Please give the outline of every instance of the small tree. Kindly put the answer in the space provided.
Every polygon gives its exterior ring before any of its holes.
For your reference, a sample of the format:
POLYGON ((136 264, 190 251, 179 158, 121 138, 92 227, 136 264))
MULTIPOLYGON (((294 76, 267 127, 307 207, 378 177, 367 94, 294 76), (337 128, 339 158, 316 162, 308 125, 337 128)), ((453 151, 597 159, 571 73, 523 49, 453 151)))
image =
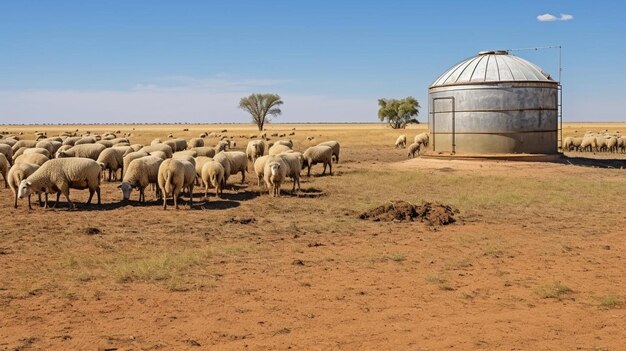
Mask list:
POLYGON ((279 116, 282 112, 279 107, 283 102, 278 94, 253 94, 252 95, 245 97, 240 100, 239 107, 251 114, 253 122, 257 125, 260 131, 262 131, 265 124, 269 119, 268 115, 275 116, 279 116))
POLYGON ((380 107, 378 111, 378 116, 381 121, 387 121, 390 126, 394 129, 405 128, 407 123, 420 123, 413 117, 418 115, 420 106, 418 101, 410 96, 403 99, 379 99, 378 103, 380 107))

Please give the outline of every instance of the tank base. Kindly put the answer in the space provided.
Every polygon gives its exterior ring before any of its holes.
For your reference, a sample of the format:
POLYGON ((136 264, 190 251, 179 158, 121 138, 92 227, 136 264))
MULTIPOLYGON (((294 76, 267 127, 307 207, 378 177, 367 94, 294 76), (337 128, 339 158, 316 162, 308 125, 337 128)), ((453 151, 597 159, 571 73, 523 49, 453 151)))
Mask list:
POLYGON ((440 159, 467 160, 483 160, 506 161, 537 162, 557 162, 565 160, 563 154, 559 153, 555 154, 479 154, 455 153, 455 154, 443 152, 434 152, 430 151, 420 155, 422 157, 440 159))

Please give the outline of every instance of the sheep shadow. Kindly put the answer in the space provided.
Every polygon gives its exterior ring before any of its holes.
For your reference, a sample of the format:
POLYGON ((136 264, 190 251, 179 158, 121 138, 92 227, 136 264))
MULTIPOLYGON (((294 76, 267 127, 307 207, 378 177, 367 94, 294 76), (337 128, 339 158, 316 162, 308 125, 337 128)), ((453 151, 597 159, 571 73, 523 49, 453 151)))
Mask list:
POLYGON ((622 169, 626 168, 626 159, 602 159, 590 158, 579 156, 569 156, 563 155, 555 162, 563 164, 568 164, 576 166, 585 167, 590 167, 612 169, 622 169))
POLYGON ((258 191, 254 191, 246 190, 245 191, 233 193, 223 193, 220 198, 233 201, 246 201, 251 200, 259 196, 260 195, 258 191))

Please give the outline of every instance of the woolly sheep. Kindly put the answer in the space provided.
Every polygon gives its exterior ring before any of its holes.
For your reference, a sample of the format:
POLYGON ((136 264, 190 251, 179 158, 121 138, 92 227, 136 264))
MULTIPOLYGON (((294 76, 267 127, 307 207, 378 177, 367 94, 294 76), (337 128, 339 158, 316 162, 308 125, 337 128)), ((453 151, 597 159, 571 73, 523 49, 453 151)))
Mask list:
POLYGON ((49 158, 50 158, 50 154, 48 150, 44 148, 28 148, 21 154, 25 155, 32 154, 36 153, 41 154, 49 158))
POLYGON ((3 154, 11 165, 13 164, 13 150, 10 145, 4 144, 0 144, 0 154, 3 154))
POLYGON ((80 157, 85 158, 89 158, 93 160, 97 160, 101 152, 107 148, 104 145, 92 143, 85 144, 80 144, 76 145, 69 149, 64 151, 58 151, 55 158, 80 157))
MULTIPOLYGON (((230 172, 225 172, 224 181, 227 182, 230 175, 233 175, 241 172, 242 178, 241 183, 243 184, 245 181, 245 175, 247 168, 247 157, 245 153, 240 151, 222 151, 215 156, 214 159, 219 162, 223 164, 221 160, 222 158, 226 158, 230 164, 229 171, 230 172)), ((224 167, 226 171, 228 167, 224 167)))
POLYGON ((330 170, 330 175, 332 175, 332 148, 328 146, 324 145, 319 145, 308 148, 303 155, 303 166, 306 166, 308 169, 307 176, 310 176, 311 165, 312 166, 318 163, 324 163, 324 169, 322 175, 324 175, 328 166, 330 170))
POLYGON ((144 145, 140 144, 131 144, 130 147, 133 151, 134 153, 134 151, 138 151, 143 148, 144 145))
POLYGON ((596 142, 596 150, 599 151, 603 151, 606 147, 606 138, 602 135, 600 136, 598 136, 595 138, 596 142))
POLYGON ((195 166, 196 162, 194 158, 190 155, 186 154, 180 154, 174 153, 173 157, 171 158, 179 160, 184 160, 188 162, 195 166))
POLYGON ((164 152, 160 151, 153 151, 152 153, 151 151, 149 155, 158 157, 164 160, 168 158, 166 154, 164 152))
POLYGON ((410 144, 408 148, 408 151, 407 156, 410 158, 414 158, 416 153, 417 153, 418 157, 419 155, 421 144, 422 143, 417 143, 413 142, 415 143, 410 144))
POLYGON ((177 149, 176 142, 173 140, 167 140, 163 142, 162 145, 166 145, 170 147, 171 148, 173 152, 179 151, 181 151, 177 149))
POLYGON ((45 156, 40 154, 32 154, 22 155, 16 158, 14 162, 14 166, 16 164, 25 163, 29 163, 36 164, 40 166, 47 162, 50 159, 45 156))
POLYGON ((94 144, 98 141, 95 136, 91 136, 87 137, 84 137, 76 141, 75 140, 74 146, 78 145, 89 144, 94 144))
MULTIPOLYGON (((129 164, 125 172, 122 182, 118 187, 122 190, 123 200, 129 200, 133 187, 139 190, 139 202, 145 202, 145 189, 148 185, 153 184, 157 190, 159 188, 155 186, 158 184, 158 171, 163 159, 155 156, 146 156, 132 160, 129 164)), ((155 197, 159 198, 158 191, 155 197)))
POLYGON ((12 148, 14 152, 23 147, 30 148, 34 148, 38 142, 37 140, 18 140, 13 146, 12 144, 12 148))
POLYGON ((298 152, 292 152, 288 153, 284 153, 277 156, 282 158, 288 166, 288 169, 285 175, 293 180, 293 185, 292 192, 296 191, 296 184, 299 191, 300 189, 300 173, 302 169, 303 163, 303 155, 298 152))
POLYGON ((221 163, 209 158, 203 165, 200 174, 203 185, 204 183, 205 191, 204 195, 206 199, 207 197, 209 185, 212 185, 215 189, 215 196, 219 198, 219 194, 223 194, 224 174, 224 169, 221 163))
POLYGON ((271 146, 268 151, 268 155, 277 155, 286 151, 292 150, 291 149, 291 147, 281 144, 275 144, 271 146))
POLYGON ((198 157, 204 156, 207 157, 212 157, 216 154, 216 150, 214 148, 204 146, 206 147, 198 147, 191 149, 195 151, 196 151, 198 157))
POLYGON ((197 151, 193 150, 185 150, 183 151, 178 151, 173 154, 173 158, 177 158, 176 157, 181 155, 185 155, 193 157, 197 157, 198 155, 197 151))
POLYGON ((63 145, 67 145, 74 146, 77 141, 82 139, 82 137, 72 136, 74 137, 70 137, 66 138, 63 142, 63 145))
POLYGON ((417 135, 416 135, 413 142, 422 144, 426 147, 428 146, 429 142, 429 134, 427 133, 421 133, 417 135))
POLYGON ((597 148, 596 138, 593 136, 585 136, 582 141, 581 144, 580 149, 591 152, 592 151, 597 148))
MULTIPOLYGON (((14 208, 17 208, 18 192, 19 185, 21 181, 25 179, 35 172, 39 167, 38 165, 26 163, 22 163, 12 167, 8 173, 8 178, 9 186, 14 194, 14 208)), ((32 209, 31 202, 31 197, 29 193, 28 200, 28 205, 29 209, 32 209)))
POLYGON ((580 146, 582 142, 583 138, 567 137, 564 141, 563 146, 563 150, 571 151, 573 150, 577 150, 580 146))
POLYGON ((190 208, 192 207, 193 195, 193 188, 196 176, 195 167, 190 163, 184 160, 168 159, 161 163, 158 173, 158 183, 163 196, 163 209, 167 209, 167 197, 171 194, 176 209, 178 209, 178 204, 177 199, 180 192, 187 189, 190 200, 189 204, 190 208))
POLYGON ((288 170, 288 166, 285 162, 283 158, 277 155, 272 155, 268 157, 268 158, 264 167, 264 180, 271 196, 276 197, 280 197, 280 186, 284 181, 286 177, 288 170))
POLYGON ((266 155, 260 157, 255 160, 254 165, 254 170, 257 176, 258 182, 258 186, 260 187, 262 183, 262 181, 264 177, 264 168, 268 158, 270 157, 270 155, 266 155))
POLYGON ((117 145, 127 143, 130 145, 129 139, 124 137, 119 137, 121 138, 117 138, 111 139, 111 143, 112 142, 114 146, 117 145))
POLYGON ((188 147, 192 149, 196 147, 203 147, 205 146, 204 139, 200 138, 191 138, 188 143, 188 147))
POLYGON ((144 151, 138 151, 136 152, 132 152, 127 154, 123 156, 123 169, 127 170, 129 166, 132 161, 137 159, 151 155, 144 151))
POLYGON ((150 144, 150 145, 154 145, 162 143, 161 139, 157 138, 155 139, 153 139, 150 144))
POLYGON ((283 145, 288 146, 291 150, 293 147, 293 142, 290 138, 289 140, 280 140, 275 143, 275 145, 283 145))
POLYGON ((47 193, 57 193, 57 205, 61 194, 65 196, 71 208, 76 208, 70 197, 70 189, 89 189, 90 196, 86 204, 90 204, 94 194, 97 193, 98 201, 98 205, 101 205, 100 190, 100 177, 101 167, 96 161, 86 158, 70 158, 68 159, 54 159, 47 162, 31 175, 21 182, 18 191, 18 197, 23 198, 29 194, 42 192, 47 193))
POLYGON ((395 144, 395 148, 405 148, 406 146, 406 142, 407 140, 406 135, 400 135, 396 140, 395 144))
POLYGON ((254 140, 247 143, 246 154, 249 161, 253 163, 254 163, 256 159, 264 154, 265 150, 265 143, 261 140, 254 140))
POLYGON ((42 148, 47 150, 48 152, 48 157, 50 157, 50 155, 54 155, 58 149, 62 144, 62 143, 55 141, 54 141, 43 140, 38 142, 35 146, 35 148, 42 148))
POLYGON ((230 146, 230 141, 226 140, 221 140, 223 141, 218 142, 216 146, 214 148, 216 154, 222 151, 226 151, 230 146))
POLYGON ((123 155, 126 150, 119 148, 108 148, 103 150, 96 161, 101 165, 103 173, 102 175, 104 180, 104 171, 108 169, 108 181, 117 181, 117 171, 121 170, 120 178, 123 178, 124 170, 124 159, 123 155))
POLYGON ((7 173, 9 169, 10 165, 8 160, 4 154, 0 154, 0 173, 3 177, 5 185, 5 188, 8 188, 8 182, 7 173))
POLYGON ((329 146, 332 148, 332 152, 333 156, 335 159, 335 163, 339 163, 340 146, 339 142, 335 141, 327 141, 325 142, 320 143, 317 145, 322 145, 329 146))
POLYGON ((613 136, 606 138, 606 147, 609 152, 617 152, 618 139, 614 136, 613 136))
POLYGON ((114 145, 113 144, 110 140, 101 140, 96 143, 103 145, 108 148, 110 148, 114 145))
POLYGON ((174 140, 176 147, 176 151, 180 151, 185 150, 188 148, 187 140, 186 140, 182 138, 179 138, 174 140))
POLYGON ((25 147, 22 147, 15 151, 13 151, 13 161, 15 161, 19 156, 23 155, 23 153, 29 148, 25 147))
POLYGON ((213 160, 211 157, 199 156, 195 158, 195 164, 196 174, 197 180, 200 180, 200 185, 203 185, 202 180, 202 169, 205 163, 206 163, 213 160))
POLYGON ((171 158, 173 154, 173 151, 171 147, 167 145, 160 143, 162 144, 156 144, 148 146, 143 147, 140 151, 143 151, 147 153, 150 153, 154 151, 160 151, 164 152, 167 156, 169 158, 171 158))

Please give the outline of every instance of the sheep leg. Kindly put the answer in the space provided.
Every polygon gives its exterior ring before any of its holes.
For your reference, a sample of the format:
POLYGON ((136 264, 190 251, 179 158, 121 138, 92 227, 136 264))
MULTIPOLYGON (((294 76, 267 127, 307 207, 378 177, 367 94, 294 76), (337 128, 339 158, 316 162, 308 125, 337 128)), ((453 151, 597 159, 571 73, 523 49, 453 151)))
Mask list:
POLYGON ((173 198, 175 209, 177 209, 178 211, 179 207, 177 201, 179 195, 179 191, 174 190, 173 193, 173 198))
POLYGON ((242 179, 241 184, 244 184, 245 180, 245 174, 246 170, 242 170, 241 172, 242 176, 242 179))
POLYGON ((192 209, 193 203, 193 184, 188 187, 189 197, 189 208, 192 209))
POLYGON ((311 166, 311 162, 308 163, 308 168, 307 177, 310 177, 311 166))
POLYGON ((101 205, 101 190, 99 186, 96 188, 96 192, 98 200, 98 205, 101 205))
MULTIPOLYGON (((14 208, 15 208, 19 207, 17 205, 17 201, 18 197, 17 192, 15 192, 14 201, 14 208)), ((30 206, 30 193, 29 196, 29 209, 33 209, 30 206)))
POLYGON ((332 168, 332 162, 331 162, 327 165, 329 165, 329 172, 331 176, 333 175, 332 168))
POLYGON ((95 191, 91 189, 89 189, 89 194, 90 194, 86 204, 90 205, 95 191))
MULTIPOLYGON (((71 200, 69 196, 69 189, 68 189, 64 191, 63 190, 63 194, 69 204, 70 208, 71 209, 75 209, 75 205, 71 200)), ((60 193, 57 193, 57 200, 60 196, 60 193)), ((58 203, 58 200, 57 201, 58 203)))
POLYGON ((61 192, 58 192, 56 193, 57 197, 56 195, 56 200, 55 204, 50 207, 52 208, 56 208, 57 204, 59 203, 60 199, 61 192))
POLYGON ((324 162, 324 167, 322 175, 325 175, 326 170, 327 166, 327 164, 328 163, 324 162))

